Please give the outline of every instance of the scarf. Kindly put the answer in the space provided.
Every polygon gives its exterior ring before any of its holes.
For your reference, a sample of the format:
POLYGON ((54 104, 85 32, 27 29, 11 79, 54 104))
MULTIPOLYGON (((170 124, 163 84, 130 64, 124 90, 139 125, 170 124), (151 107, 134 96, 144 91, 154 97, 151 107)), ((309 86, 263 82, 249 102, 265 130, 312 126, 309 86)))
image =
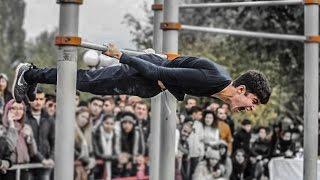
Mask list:
MULTIPOLYGON (((104 126, 100 126, 100 138, 103 150, 103 153, 106 155, 112 155, 113 143, 113 138, 114 134, 113 132, 109 133, 105 132, 105 131, 103 127, 104 126)), ((105 165, 106 171, 107 173, 108 171, 106 179, 109 180, 111 180, 111 162, 109 161, 105 161, 105 165)))

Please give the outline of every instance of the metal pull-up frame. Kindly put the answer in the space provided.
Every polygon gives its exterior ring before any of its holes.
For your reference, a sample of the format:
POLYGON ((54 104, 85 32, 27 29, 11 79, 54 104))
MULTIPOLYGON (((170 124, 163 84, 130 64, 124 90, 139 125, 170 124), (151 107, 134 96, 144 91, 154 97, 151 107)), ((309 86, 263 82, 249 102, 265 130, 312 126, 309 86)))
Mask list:
MULTIPOLYGON (((304 42, 304 64, 305 62, 304 71, 305 80, 304 89, 305 104, 304 117, 304 180, 312 180, 317 179, 318 117, 319 79, 318 75, 319 71, 318 66, 319 44, 319 4, 318 0, 307 0, 303 1, 299 0, 263 1, 198 4, 189 4, 179 5, 179 0, 155 0, 155 4, 152 7, 155 12, 154 31, 154 48, 158 53, 165 52, 167 57, 178 54, 178 34, 180 29, 207 32, 253 37, 299 41, 304 42), (300 5, 305 5, 305 36, 293 35, 286 35, 267 33, 262 33, 214 28, 199 27, 187 25, 181 25, 179 22, 179 9, 188 8, 209 8, 257 6, 300 5), (160 24, 162 17, 164 22, 160 24)), ((79 4, 80 6, 84 0, 56 0, 60 7, 59 34, 56 41, 59 51, 57 63, 57 109, 55 159, 55 180, 73 180, 74 134, 75 104, 77 58, 77 46, 104 51, 106 47, 87 42, 82 42, 78 35, 79 4), (72 40, 68 42, 61 41, 66 37, 72 40)), ((152 112, 153 118, 151 126, 152 147, 151 148, 151 180, 174 180, 175 162, 176 99, 168 92, 152 99, 152 103, 153 107, 152 112)), ((140 53, 123 50, 124 52, 138 55, 140 53)))

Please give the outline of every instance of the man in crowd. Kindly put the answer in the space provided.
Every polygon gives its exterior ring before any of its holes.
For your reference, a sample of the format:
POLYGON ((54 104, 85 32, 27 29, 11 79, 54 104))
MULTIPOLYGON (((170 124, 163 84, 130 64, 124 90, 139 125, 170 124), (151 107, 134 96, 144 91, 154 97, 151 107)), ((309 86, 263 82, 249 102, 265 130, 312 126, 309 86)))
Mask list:
POLYGON ((46 94, 45 97, 46 101, 45 102, 45 109, 48 114, 50 118, 55 119, 56 109, 56 96, 52 94, 46 94))
POLYGON ((144 153, 147 153, 148 151, 147 147, 142 147, 141 145, 146 144, 147 141, 149 136, 150 130, 150 123, 148 107, 145 101, 141 100, 143 101, 136 102, 134 106, 134 114, 135 114, 137 118, 136 127, 139 131, 140 135, 140 140, 139 142, 141 143, 140 147, 141 147, 146 150, 145 151, 144 153))
POLYGON ((88 107, 90 112, 90 122, 92 123, 93 127, 93 132, 95 132, 98 128, 100 125, 102 121, 103 115, 102 113, 104 101, 102 97, 97 96, 93 96, 89 101, 88 107))
POLYGON ((192 179, 192 176, 195 169, 198 163, 204 155, 205 151, 204 143, 202 142, 203 140, 204 134, 203 136, 204 128, 202 120, 202 110, 200 107, 196 106, 195 106, 191 108, 191 117, 193 124, 193 131, 190 135, 188 139, 189 148, 190 168, 190 174, 189 178, 192 179))
POLYGON ((104 115, 112 115, 114 114, 115 102, 113 97, 111 96, 106 96, 102 99, 104 99, 103 110, 104 115))
MULTIPOLYGON (((38 87, 36 94, 34 102, 30 102, 30 107, 27 113, 26 123, 30 125, 32 129, 34 137, 36 141, 38 151, 41 155, 39 160, 32 159, 34 163, 40 160, 43 164, 50 167, 54 166, 54 160, 53 162, 54 157, 55 129, 55 124, 53 119, 49 117, 47 113, 43 109, 45 105, 45 93, 38 87)), ((42 169, 35 169, 31 171, 32 176, 34 180, 49 180, 52 170, 48 168, 46 169, 40 168, 42 169)))
POLYGON ((247 155, 251 154, 250 146, 251 134, 251 127, 252 129, 251 121, 247 119, 244 119, 241 123, 241 128, 239 131, 235 133, 234 137, 233 148, 235 152, 238 149, 243 149, 247 155))

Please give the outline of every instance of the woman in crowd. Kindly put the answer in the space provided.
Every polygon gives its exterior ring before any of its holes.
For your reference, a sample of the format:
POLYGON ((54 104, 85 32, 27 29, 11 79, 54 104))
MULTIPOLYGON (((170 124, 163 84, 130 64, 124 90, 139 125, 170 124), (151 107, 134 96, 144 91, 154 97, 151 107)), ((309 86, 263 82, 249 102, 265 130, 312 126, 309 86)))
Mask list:
MULTIPOLYGON (((36 144, 31 127, 29 125, 25 124, 25 120, 26 108, 24 104, 15 102, 13 99, 6 104, 3 116, 3 124, 9 131, 11 128, 15 128, 17 132, 16 145, 12 157, 12 164, 20 164, 29 163, 31 158, 34 158, 40 160, 40 154, 38 153, 36 144)), ((8 179, 15 179, 16 171, 8 171, 4 176, 8 179)), ((29 175, 28 171, 22 169, 21 174, 21 179, 28 179, 29 175)), ((45 159, 42 163, 49 166, 45 159)))
POLYGON ((233 168, 232 173, 230 179, 231 180, 243 180, 247 179, 246 168, 247 170, 247 165, 248 161, 246 157, 245 152, 243 149, 238 149, 233 153, 232 158, 232 162, 233 168))
POLYGON ((8 89, 8 79, 7 75, 6 75, 2 73, 0 73, 0 118, 2 118, 2 116, 5 104, 10 100, 12 99, 12 95, 10 91, 8 89))
POLYGON ((139 146, 139 132, 135 128, 136 121, 136 117, 133 113, 129 112, 121 112, 121 113, 117 115, 120 120, 120 144, 119 142, 120 148, 120 153, 117 158, 112 164, 112 177, 120 177, 135 176, 137 171, 137 166, 135 165, 136 159, 138 154, 141 154, 139 146))
POLYGON ((204 122, 204 136, 203 141, 206 147, 208 146, 212 146, 218 143, 220 138, 219 137, 218 121, 213 111, 208 110, 204 110, 206 111, 203 111, 203 118, 202 122, 204 122))
POLYGON ((92 139, 92 126, 90 122, 89 121, 89 109, 85 107, 81 107, 77 110, 76 114, 76 118, 75 139, 75 160, 81 163, 76 163, 75 170, 75 179, 80 180, 92 179, 93 174, 92 176, 91 170, 94 168, 95 164, 95 160, 93 156, 92 139))
POLYGON ((232 168, 232 161, 228 154, 228 150, 227 143, 225 141, 221 140, 220 142, 219 140, 219 144, 218 146, 221 158, 220 159, 220 164, 222 164, 225 168, 226 170, 224 174, 223 173, 223 178, 228 179, 230 179, 231 174, 233 169, 232 168))
MULTIPOLYGON (((98 159, 101 159, 106 163, 102 166, 98 166, 97 169, 100 172, 104 172, 103 169, 106 169, 107 175, 107 180, 110 180, 112 176, 112 172, 111 170, 112 166, 112 162, 117 160, 117 157, 120 153, 120 144, 119 146, 120 141, 119 136, 115 131, 114 127, 115 123, 114 117, 111 115, 105 115, 103 119, 103 121, 98 130, 94 133, 93 138, 93 144, 95 157, 98 159)), ((97 174, 96 174, 96 178, 102 176, 97 174)))
POLYGON ((120 116, 120 123, 121 128, 120 139, 120 151, 123 152, 130 154, 133 157, 141 153, 142 152, 139 152, 139 143, 139 133, 135 128, 136 121, 136 117, 133 113, 129 112, 122 112, 120 116))
POLYGON ((192 178, 194 180, 226 180, 222 177, 225 172, 225 167, 221 164, 219 163, 220 157, 220 152, 211 148, 207 148, 204 160, 200 161, 197 166, 192 178))

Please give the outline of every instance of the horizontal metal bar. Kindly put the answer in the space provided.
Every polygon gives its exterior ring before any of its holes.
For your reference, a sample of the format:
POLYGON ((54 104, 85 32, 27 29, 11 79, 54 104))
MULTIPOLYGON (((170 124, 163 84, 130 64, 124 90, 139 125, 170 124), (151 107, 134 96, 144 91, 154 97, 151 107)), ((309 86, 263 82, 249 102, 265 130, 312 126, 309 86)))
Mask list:
POLYGON ((207 3, 189 4, 184 4, 180 5, 180 8, 210 8, 229 7, 246 7, 265 6, 269 6, 288 5, 303 5, 305 1, 301 0, 280 0, 278 1, 259 1, 241 2, 234 2, 216 3, 207 3))
MULTIPOLYGON (((104 52, 105 51, 107 51, 107 47, 106 46, 93 43, 89 42, 82 41, 80 47, 96 50, 104 52)), ((135 56, 138 55, 147 54, 144 52, 136 51, 132 50, 122 49, 120 51, 127 54, 135 56)), ((164 58, 167 58, 167 56, 163 54, 155 54, 157 55, 164 58)))
POLYGON ((281 34, 271 33, 255 32, 251 31, 247 31, 235 30, 225 29, 210 27, 203 27, 186 25, 182 25, 182 28, 180 29, 186 30, 215 33, 222 34, 241 36, 252 37, 260 38, 275 39, 281 40, 300 41, 304 41, 306 40, 306 36, 296 35, 281 34))
POLYGON ((25 169, 29 169, 42 168, 50 168, 48 167, 42 166, 44 165, 40 163, 36 163, 34 164, 16 164, 12 166, 9 170, 25 169))

